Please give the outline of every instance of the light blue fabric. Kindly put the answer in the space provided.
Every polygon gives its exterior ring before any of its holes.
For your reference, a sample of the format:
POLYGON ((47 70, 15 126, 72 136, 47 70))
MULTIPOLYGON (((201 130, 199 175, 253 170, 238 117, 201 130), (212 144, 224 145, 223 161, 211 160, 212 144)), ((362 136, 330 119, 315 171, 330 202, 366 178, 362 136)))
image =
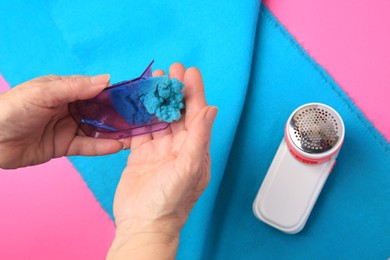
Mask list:
POLYGON ((260 16, 253 60, 251 79, 244 108, 215 206, 209 235, 206 241, 205 258, 210 259, 384 259, 390 256, 390 145, 373 127, 328 74, 316 63, 306 53, 266 9, 262 8, 260 16), (344 120, 346 131, 345 141, 332 174, 329 177, 309 219, 304 230, 296 235, 288 235, 274 229, 258 221, 251 212, 253 201, 283 136, 284 126, 291 112, 299 106, 309 102, 321 102, 329 105, 336 109, 344 120))
MULTIPOLYGON (((390 158, 389 145, 377 132, 330 77, 300 48, 265 8, 261 10, 257 27, 259 1, 140 1, 123 2, 119 1, 98 1, 81 3, 77 1, 49 1, 45 2, 3 1, 0 6, 0 72, 13 85, 39 75, 48 74, 84 74, 111 73, 113 82, 137 77, 152 58, 156 60, 155 68, 167 69, 172 62, 181 61, 187 66, 198 66, 203 72, 208 102, 219 107, 219 113, 214 130, 211 151, 213 159, 211 183, 192 213, 183 231, 178 255, 178 259, 227 259, 322 258, 385 258, 389 256, 390 240, 390 158), (285 235, 256 220, 252 212, 251 205, 283 134, 283 126, 292 110, 303 103, 316 101, 329 104, 341 114, 346 124, 346 139, 335 168, 328 180, 305 229, 297 235, 285 235)), ((70 158, 105 210, 111 215, 113 195, 128 153, 122 152, 115 155, 91 158, 76 157, 70 158)))
MULTIPOLYGON (((214 130, 212 149, 213 159, 213 176, 208 188, 193 211, 183 232, 178 257, 184 259, 196 259, 202 256, 204 239, 208 234, 208 224, 241 113, 249 80, 259 7, 260 1, 243 1, 235 0, 228 3, 224 1, 143 1, 139 0, 125 1, 33 1, 2 1, 0 11, 0 71, 13 86, 38 75, 53 74, 87 74, 110 73, 112 82, 138 77, 151 60, 155 60, 154 69, 168 69, 169 65, 176 61, 182 62, 186 67, 197 66, 203 73, 208 103, 219 106, 220 112, 214 130)), ((112 203, 116 186, 127 159, 128 152, 121 152, 117 154, 103 157, 72 157, 71 160, 105 210, 112 216, 112 203)))

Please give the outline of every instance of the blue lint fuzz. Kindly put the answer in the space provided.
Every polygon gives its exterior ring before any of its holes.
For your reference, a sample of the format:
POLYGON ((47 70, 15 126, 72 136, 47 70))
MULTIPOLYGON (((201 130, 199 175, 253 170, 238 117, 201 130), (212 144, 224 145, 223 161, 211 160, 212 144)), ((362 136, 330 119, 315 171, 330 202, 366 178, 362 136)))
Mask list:
POLYGON ((137 84, 138 90, 138 94, 141 101, 149 113, 158 117, 162 121, 170 123, 179 120, 181 116, 180 110, 184 107, 182 90, 184 85, 183 83, 174 78, 170 79, 166 75, 161 77, 152 77, 141 81, 137 84))

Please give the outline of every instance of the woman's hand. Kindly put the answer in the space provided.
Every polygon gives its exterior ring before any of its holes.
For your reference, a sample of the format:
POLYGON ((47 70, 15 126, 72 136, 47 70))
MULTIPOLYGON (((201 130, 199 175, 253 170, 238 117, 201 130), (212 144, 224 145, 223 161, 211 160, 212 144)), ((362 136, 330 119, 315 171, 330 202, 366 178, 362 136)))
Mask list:
MULTIPOLYGON (((127 166, 123 173, 116 191, 114 203, 114 214, 117 227, 116 236, 107 258, 116 259, 173 259, 176 254, 180 232, 192 208, 208 184, 210 176, 210 158, 209 149, 212 126, 217 113, 217 108, 207 106, 205 99, 202 78, 198 69, 192 67, 186 71, 182 65, 177 63, 171 66, 169 76, 184 82, 185 112, 180 120, 171 124, 169 128, 163 131, 141 136, 133 137, 130 144, 131 150, 127 166)), ((162 75, 161 71, 156 74, 162 75)))
POLYGON ((87 137, 79 130, 77 125, 68 113, 68 103, 81 99, 87 99, 95 97, 109 84, 109 75, 100 75, 95 77, 79 76, 64 77, 58 76, 49 76, 37 78, 17 86, 11 90, 0 95, 0 168, 15 168, 43 163, 55 158, 67 155, 103 155, 117 152, 123 148, 123 144, 116 140, 98 139, 87 137))

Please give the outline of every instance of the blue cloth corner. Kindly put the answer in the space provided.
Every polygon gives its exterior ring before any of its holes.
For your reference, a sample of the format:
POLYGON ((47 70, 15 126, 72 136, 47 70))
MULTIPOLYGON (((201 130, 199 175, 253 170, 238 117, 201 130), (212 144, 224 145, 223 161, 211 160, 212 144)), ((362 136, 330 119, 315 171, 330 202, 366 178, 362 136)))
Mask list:
POLYGON ((335 82, 297 43, 266 8, 261 8, 253 60, 251 79, 244 108, 215 205, 208 237, 205 241, 204 259, 387 259, 390 251, 390 144, 378 133, 335 82), (299 106, 310 102, 322 102, 335 108, 343 118, 346 129, 345 141, 332 174, 329 177, 303 231, 295 235, 288 235, 268 226, 256 219, 252 212, 252 204, 263 179, 283 137, 285 124, 292 111, 299 106))
MULTIPOLYGON (((389 256, 390 235, 390 153, 389 144, 372 126, 325 71, 306 54, 266 8, 262 8, 259 15, 259 1, 143 1, 49 1, 44 0, 28 1, 3 1, 0 10, 0 72, 13 85, 43 74, 88 74, 111 73, 113 83, 136 77, 153 58, 157 61, 153 67, 167 70, 171 62, 182 61, 186 67, 197 66, 203 73, 208 103, 220 107, 213 133, 211 152, 213 159, 211 183, 196 205, 182 233, 177 259, 236 259, 315 258, 385 258, 389 256), (346 138, 335 168, 328 180, 304 230, 296 235, 286 235, 256 220, 253 215, 251 205, 283 135, 283 127, 290 113, 298 106, 307 102, 323 102, 335 108, 343 118, 346 126, 346 138)), ((128 152, 124 151, 114 155, 98 157, 74 157, 70 158, 106 212, 112 216, 112 201, 121 172, 125 166, 128 152)))
MULTIPOLYGON (((212 179, 207 190, 195 207, 182 233, 182 238, 178 255, 178 259, 198 259, 202 258, 204 238, 209 234, 209 217, 212 213, 216 197, 241 113, 249 80, 258 13, 260 3, 258 0, 246 1, 234 0, 229 2, 221 1, 143 1, 139 0, 129 1, 114 0, 109 2, 101 0, 91 2, 83 1, 47 1, 43 0, 29 1, 3 1, 0 10, 1 21, 0 26, 0 71, 12 86, 37 76, 48 74, 68 75, 73 74, 91 74, 110 73, 112 82, 116 82, 137 77, 149 62, 154 59, 154 69, 167 69, 172 62, 181 61, 186 67, 195 66, 202 71, 208 103, 219 107, 219 113, 214 130, 212 149, 213 160, 212 179)), ((70 159, 107 213, 112 217, 112 204, 116 186, 126 162, 127 152, 121 152, 115 155, 98 157, 71 157, 70 159)))

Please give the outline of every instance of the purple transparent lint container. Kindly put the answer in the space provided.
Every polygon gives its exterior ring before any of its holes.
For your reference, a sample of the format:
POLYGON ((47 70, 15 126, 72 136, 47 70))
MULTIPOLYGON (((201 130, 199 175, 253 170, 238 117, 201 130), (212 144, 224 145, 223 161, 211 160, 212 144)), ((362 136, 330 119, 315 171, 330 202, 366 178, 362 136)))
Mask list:
POLYGON ((69 104, 69 112, 80 128, 87 136, 93 137, 113 139, 119 139, 128 137, 162 130, 168 127, 169 123, 161 121, 155 116, 148 113, 146 109, 139 99, 137 87, 141 80, 152 77, 152 61, 140 77, 131 80, 118 83, 111 86, 102 91, 99 95, 94 98, 86 100, 80 100, 69 104))

